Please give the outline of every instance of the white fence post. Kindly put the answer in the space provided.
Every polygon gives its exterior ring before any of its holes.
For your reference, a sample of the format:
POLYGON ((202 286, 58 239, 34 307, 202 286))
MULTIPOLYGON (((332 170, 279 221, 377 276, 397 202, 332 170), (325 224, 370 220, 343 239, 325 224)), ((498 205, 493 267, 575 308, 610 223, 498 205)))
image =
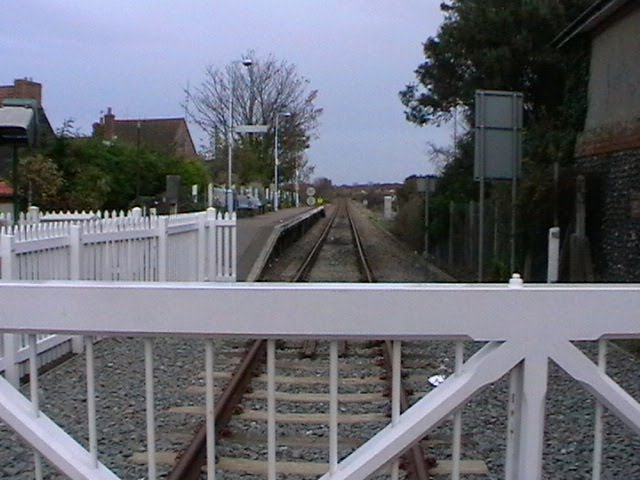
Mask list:
POLYGON ((30 224, 35 224, 40 223, 40 209, 36 206, 31 206, 28 208, 27 217, 27 223, 30 224))
POLYGON ((157 229, 158 239, 158 281, 163 282, 167 280, 167 264, 168 260, 167 249, 167 216, 160 216, 158 219, 157 229))
POLYGON ((205 280, 206 271, 205 267, 206 259, 206 227, 207 213, 202 213, 197 215, 197 224, 198 228, 197 237, 197 241, 195 246, 196 252, 196 269, 197 281, 201 282, 205 280))
POLYGON ((216 246, 217 232, 216 234, 217 224, 217 213, 215 208, 209 207, 206 212, 207 230, 207 244, 206 248, 207 252, 206 260, 207 264, 207 273, 208 281, 215 282, 218 276, 216 255, 217 253, 216 246))
POLYGON ((235 211, 232 214, 233 225, 231 228, 231 237, 230 241, 231 255, 231 281, 235 282, 237 279, 237 216, 235 211))
MULTIPOLYGON (((82 243, 81 242, 81 227, 78 225, 71 225, 69 230, 70 236, 70 244, 69 258, 70 262, 69 266, 70 280, 80 280, 80 272, 81 250, 82 243)), ((72 336, 71 343, 72 352, 76 354, 83 353, 84 349, 83 336, 72 336)))
MULTIPOLYGON (((9 383, 17 389, 19 386, 19 369, 16 357, 20 342, 20 335, 12 334, 3 334, 3 350, 5 369, 5 377, 9 383)), ((13 279, 14 249, 14 236, 3 234, 0 238, 0 256, 1 278, 4 281, 13 279)))

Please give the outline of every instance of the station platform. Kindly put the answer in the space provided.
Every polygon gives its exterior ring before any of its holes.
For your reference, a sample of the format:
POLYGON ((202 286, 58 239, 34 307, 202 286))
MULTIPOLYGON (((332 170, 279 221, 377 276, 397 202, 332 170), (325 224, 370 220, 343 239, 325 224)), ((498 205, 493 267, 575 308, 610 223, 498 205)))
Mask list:
POLYGON ((263 256, 263 252, 268 247, 268 241, 275 228, 281 224, 291 221, 297 217, 303 215, 309 211, 318 207, 306 207, 291 208, 281 209, 276 212, 270 212, 263 214, 245 218, 239 218, 237 221, 237 246, 238 250, 237 269, 237 281, 243 282, 247 280, 256 262, 263 256))

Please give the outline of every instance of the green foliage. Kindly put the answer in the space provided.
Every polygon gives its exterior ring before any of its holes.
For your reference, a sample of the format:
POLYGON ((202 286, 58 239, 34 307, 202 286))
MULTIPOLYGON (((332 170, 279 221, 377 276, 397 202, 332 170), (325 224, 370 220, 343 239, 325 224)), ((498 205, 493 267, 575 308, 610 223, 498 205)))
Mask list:
POLYGON ((421 252, 424 248, 424 195, 417 192, 417 188, 416 175, 406 178, 401 188, 397 189, 396 196, 398 207, 398 211, 393 223, 392 232, 412 248, 421 252))
MULTIPOLYGON (((562 227, 570 221, 572 200, 562 203, 562 198, 569 198, 572 184, 570 180, 576 134, 582 130, 587 104, 587 84, 590 52, 587 39, 577 39, 559 50, 553 43, 554 38, 586 8, 592 4, 592 0, 524 1, 500 0, 449 0, 441 4, 445 17, 436 36, 428 38, 423 46, 425 59, 416 70, 416 82, 408 85, 400 93, 407 120, 420 125, 436 125, 451 119, 454 108, 463 111, 468 125, 473 125, 475 91, 479 89, 517 91, 524 93, 523 177, 518 191, 518 241, 526 252, 540 249, 539 239, 546 241, 545 231, 554 221, 555 212, 562 227), (561 167, 558 201, 554 192, 552 165, 557 162, 561 167)), ((478 199, 478 187, 473 178, 473 134, 469 133, 460 138, 454 155, 449 155, 440 168, 440 181, 431 202, 430 234, 434 244, 447 241, 450 202, 462 203, 478 199)), ((502 182, 491 182, 486 185, 486 195, 504 205, 510 205, 510 187, 502 182)), ((491 268, 499 273, 503 268, 499 260, 491 268)))
POLYGON ((581 129, 585 111, 588 59, 588 47, 578 42, 560 50, 551 44, 554 38, 592 0, 530 1, 494 0, 454 0, 442 4, 445 19, 436 36, 428 38, 424 45, 425 61, 416 69, 417 83, 408 85, 400 94, 407 120, 420 125, 435 124, 450 119, 453 107, 464 105, 468 123, 472 124, 474 112, 474 93, 479 89, 522 91, 525 99, 525 126, 528 130, 525 145, 526 154, 537 163, 567 162, 571 160, 576 130, 581 129))
POLYGON ((193 184, 198 184, 201 191, 205 191, 208 180, 208 174, 204 165, 200 161, 182 159, 114 142, 109 144, 97 139, 60 136, 48 153, 63 180, 56 198, 43 199, 39 207, 49 210, 67 209, 76 210, 125 210, 138 203, 140 198, 157 196, 165 190, 166 175, 181 175, 182 184, 189 187, 193 184))
POLYGON ((63 184, 63 177, 57 166, 53 160, 40 154, 35 154, 20 159, 19 166, 19 191, 25 196, 28 204, 42 205, 45 204, 55 204, 58 200, 63 184))

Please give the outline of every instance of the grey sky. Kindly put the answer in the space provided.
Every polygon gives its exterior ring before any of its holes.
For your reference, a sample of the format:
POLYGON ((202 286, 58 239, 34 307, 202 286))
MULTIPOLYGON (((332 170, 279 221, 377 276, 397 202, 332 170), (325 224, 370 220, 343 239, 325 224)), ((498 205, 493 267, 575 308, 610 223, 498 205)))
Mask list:
MULTIPOLYGON (((449 143, 449 129, 419 128, 405 122, 397 92, 413 79, 413 71, 422 59, 422 42, 435 33, 442 18, 437 0, 191 0, 183 2, 164 0, 0 0, 3 21, 0 33, 1 85, 11 84, 14 78, 30 77, 44 85, 43 103, 55 129, 67 118, 73 118, 82 132, 90 134, 91 126, 110 105, 118 118, 145 118, 182 116, 183 88, 201 83, 206 65, 225 65, 252 48, 260 57, 270 54, 297 65, 299 73, 310 80, 310 87, 319 91, 318 106, 324 107, 319 134, 308 154, 316 169, 315 175, 331 178, 335 184, 362 182, 402 181, 407 175, 431 172, 426 156, 426 142, 449 143)), ((201 132, 192 129, 196 145, 205 143, 201 132)))

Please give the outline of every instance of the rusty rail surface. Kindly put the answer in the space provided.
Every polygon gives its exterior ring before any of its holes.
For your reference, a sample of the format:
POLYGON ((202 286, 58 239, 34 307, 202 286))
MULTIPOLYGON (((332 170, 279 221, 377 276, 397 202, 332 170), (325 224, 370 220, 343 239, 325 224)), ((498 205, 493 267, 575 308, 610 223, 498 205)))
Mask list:
MULTIPOLYGON (((256 368, 264 358, 266 340, 257 340, 251 346, 236 369, 230 381, 217 401, 214 414, 216 435, 221 434, 228 424, 246 389, 250 382, 256 368)), ((202 424, 191 442, 179 457, 174 467, 165 479, 169 480, 197 480, 201 478, 202 469, 206 462, 206 424, 202 424)))

